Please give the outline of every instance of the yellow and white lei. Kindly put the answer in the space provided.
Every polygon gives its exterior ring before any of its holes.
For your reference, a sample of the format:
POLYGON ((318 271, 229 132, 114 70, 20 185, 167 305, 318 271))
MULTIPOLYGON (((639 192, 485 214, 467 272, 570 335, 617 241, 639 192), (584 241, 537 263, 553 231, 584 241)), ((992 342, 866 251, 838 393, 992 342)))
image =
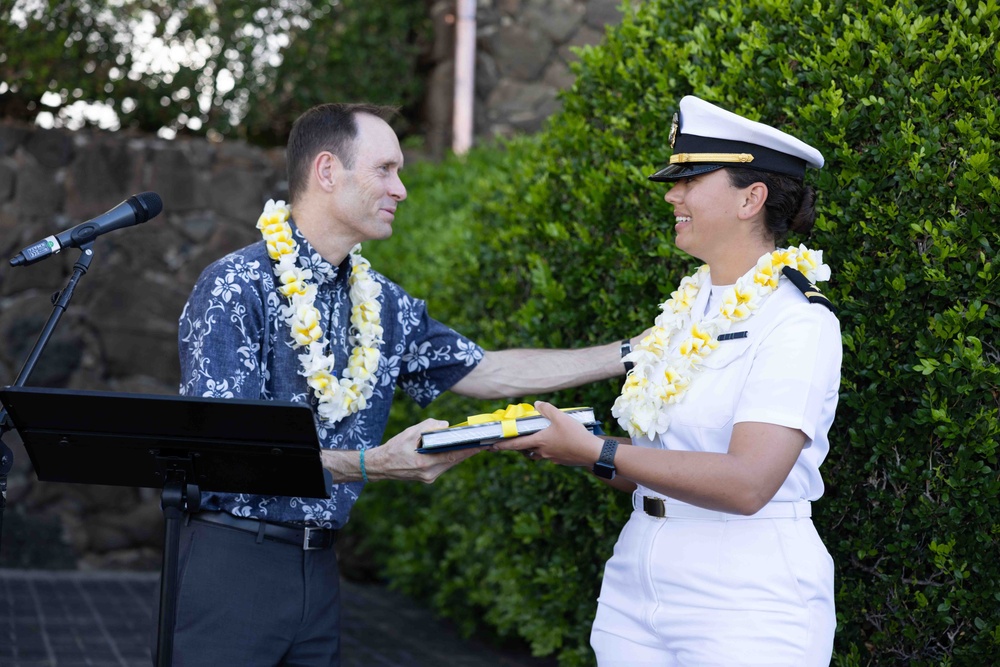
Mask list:
POLYGON ((309 282, 313 278, 312 270, 298 266, 299 252, 289 224, 290 208, 284 201, 269 200, 257 222, 257 228, 261 230, 278 282, 277 291, 288 299, 288 305, 281 307, 281 316, 290 328, 293 348, 305 347, 308 351, 298 356, 302 367, 299 373, 305 377, 318 402, 317 411, 321 419, 333 423, 366 408, 373 393, 381 353, 378 347, 382 344, 381 305, 378 298, 381 294, 381 285, 371 277, 369 262, 360 255, 361 245, 355 245, 349 253, 351 272, 349 276, 353 349, 340 379, 336 377, 334 354, 325 354, 328 342, 319 323, 320 313, 314 304, 318 286, 309 282))
POLYGON ((687 326, 688 316, 709 272, 708 265, 701 266, 695 274, 685 277, 669 299, 660 306, 662 311, 655 321, 653 329, 624 360, 634 363, 611 413, 632 437, 643 435, 651 439, 669 430, 670 406, 682 400, 701 364, 719 345, 718 336, 728 331, 735 323, 749 318, 778 287, 782 269, 786 266, 798 269, 811 283, 829 280, 830 268, 822 262, 822 251, 813 251, 802 245, 776 250, 761 257, 754 267, 723 293, 721 306, 713 316, 687 326), (680 344, 675 352, 670 353, 671 341, 675 334, 685 328, 688 335, 680 344))

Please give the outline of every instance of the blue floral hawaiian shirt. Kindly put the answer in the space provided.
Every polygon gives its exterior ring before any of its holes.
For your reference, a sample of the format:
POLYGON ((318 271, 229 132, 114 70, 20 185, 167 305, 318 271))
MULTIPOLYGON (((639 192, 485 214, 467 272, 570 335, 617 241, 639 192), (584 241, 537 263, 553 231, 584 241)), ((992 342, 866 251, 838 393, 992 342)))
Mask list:
MULTIPOLYGON (((275 289, 272 264, 262 240, 220 259, 205 269, 188 299, 179 322, 180 394, 190 396, 276 400, 315 403, 304 376, 299 374, 301 349, 293 348, 288 328, 278 315, 283 300, 275 289)), ((478 345, 429 317, 424 301, 414 298, 384 276, 372 270, 371 275, 382 285, 382 321, 384 341, 375 390, 367 408, 332 425, 316 418, 317 431, 322 448, 358 451, 380 445, 397 384, 423 407, 471 371, 484 356, 478 345)), ((201 509, 278 522, 302 522, 337 529, 345 524, 364 482, 332 484, 327 476, 331 498, 262 497, 244 494, 203 493, 201 509)), ((347 258, 338 268, 321 257, 290 220, 299 249, 299 266, 311 269, 318 289, 315 305, 337 359, 346 367, 350 310, 347 258)))

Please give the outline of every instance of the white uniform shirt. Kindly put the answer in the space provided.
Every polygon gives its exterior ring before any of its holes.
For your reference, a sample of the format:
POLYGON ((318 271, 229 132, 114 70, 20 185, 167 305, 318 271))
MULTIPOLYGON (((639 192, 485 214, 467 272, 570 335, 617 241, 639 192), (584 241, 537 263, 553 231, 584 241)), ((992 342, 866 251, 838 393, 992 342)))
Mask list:
MULTIPOLYGON (((719 347, 708 356, 694 377, 684 398, 671 408, 669 429, 654 441, 642 436, 632 439, 635 445, 680 451, 727 452, 735 422, 764 422, 801 430, 806 436, 805 445, 790 473, 772 501, 817 500, 825 489, 818 469, 829 452, 828 434, 838 400, 842 353, 842 345, 839 321, 825 306, 810 303, 794 285, 784 278, 778 288, 750 318, 734 324, 728 334, 747 332, 745 337, 719 341, 719 347)), ((702 320, 712 287, 709 278, 702 287, 691 311, 693 319, 702 320)), ((640 485, 638 490, 645 495, 659 495, 640 485)), ((683 336, 675 335, 672 351, 682 342, 683 336)))

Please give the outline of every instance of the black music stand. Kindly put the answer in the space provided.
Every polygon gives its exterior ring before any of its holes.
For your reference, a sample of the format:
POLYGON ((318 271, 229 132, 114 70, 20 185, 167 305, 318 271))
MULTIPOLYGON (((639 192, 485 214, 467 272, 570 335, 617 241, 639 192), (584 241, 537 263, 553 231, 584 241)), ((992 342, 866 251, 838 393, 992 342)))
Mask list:
POLYGON ((0 390, 0 399, 19 434, 40 481, 162 488, 161 505, 165 518, 165 540, 162 566, 156 666, 171 667, 175 617, 177 565, 180 527, 186 513, 198 511, 201 491, 321 498, 329 498, 311 409, 307 405, 255 400, 199 398, 48 389, 32 387, 6 387, 0 390))

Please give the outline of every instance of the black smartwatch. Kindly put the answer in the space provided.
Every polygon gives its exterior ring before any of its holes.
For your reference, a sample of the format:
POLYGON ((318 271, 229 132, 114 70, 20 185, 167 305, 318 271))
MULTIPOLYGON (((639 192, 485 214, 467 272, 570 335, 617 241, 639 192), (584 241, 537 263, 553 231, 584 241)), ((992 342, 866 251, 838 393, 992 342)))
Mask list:
POLYGON ((616 468, 614 464, 614 459, 617 448, 619 444, 617 440, 607 438, 604 442, 600 457, 593 467, 592 472, 598 477, 609 480, 614 479, 616 472, 616 468))
POLYGON ((620 349, 622 358, 626 373, 627 373, 633 369, 634 365, 631 361, 624 361, 624 359, 627 355, 631 353, 632 349, 630 339, 626 339, 622 340, 620 349))

